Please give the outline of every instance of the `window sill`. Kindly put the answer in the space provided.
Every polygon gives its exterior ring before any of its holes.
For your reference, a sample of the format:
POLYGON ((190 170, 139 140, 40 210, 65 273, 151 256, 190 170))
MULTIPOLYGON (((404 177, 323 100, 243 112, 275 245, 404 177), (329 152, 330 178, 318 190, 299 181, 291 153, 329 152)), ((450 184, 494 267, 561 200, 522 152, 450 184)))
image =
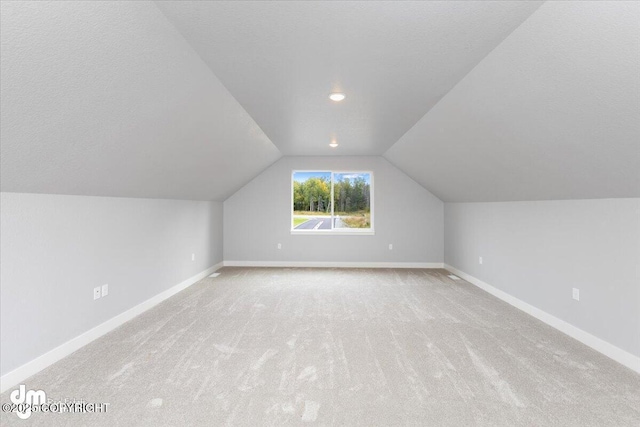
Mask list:
POLYGON ((375 230, 364 230, 360 231, 354 230, 347 230, 343 231, 333 230, 296 230, 294 229, 289 231, 293 235, 330 235, 334 236, 339 235, 351 235, 349 236, 358 235, 375 235, 375 230))

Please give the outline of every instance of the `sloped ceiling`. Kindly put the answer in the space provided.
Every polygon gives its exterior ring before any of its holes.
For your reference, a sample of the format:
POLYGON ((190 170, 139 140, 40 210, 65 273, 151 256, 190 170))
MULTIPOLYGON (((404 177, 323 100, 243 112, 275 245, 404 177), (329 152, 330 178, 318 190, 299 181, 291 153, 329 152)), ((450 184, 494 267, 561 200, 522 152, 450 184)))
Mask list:
POLYGON ((157 1, 158 6, 175 25, 223 83, 256 121, 284 155, 381 155, 392 145, 489 52, 540 6, 541 2, 477 1, 468 2, 446 1, 383 2, 371 1, 210 2, 194 1, 157 1), (327 98, 332 91, 346 92, 347 99, 338 105, 327 98), (328 146, 333 137, 340 144, 336 150, 328 146))
POLYGON ((383 155, 444 201, 487 201, 627 197, 640 197, 640 4, 636 2, 532 2, 522 1, 404 2, 1 2, 1 191, 188 199, 223 200, 282 155, 383 155), (347 92, 347 99, 339 105, 326 98, 334 90, 347 92), (338 149, 327 147, 331 137, 339 141, 338 149))
POLYGON ((223 200, 281 156, 275 146, 152 2, 1 2, 1 191, 178 199, 223 200))
POLYGON ((640 197, 640 2, 547 2, 494 50, 386 153, 385 157, 445 201, 495 201, 630 197, 640 197))

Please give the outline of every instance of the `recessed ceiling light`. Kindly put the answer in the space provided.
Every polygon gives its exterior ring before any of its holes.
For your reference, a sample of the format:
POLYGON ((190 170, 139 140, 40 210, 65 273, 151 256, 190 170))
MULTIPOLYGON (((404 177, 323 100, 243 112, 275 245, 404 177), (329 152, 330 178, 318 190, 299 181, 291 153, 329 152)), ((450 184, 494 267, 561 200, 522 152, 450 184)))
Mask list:
POLYGON ((343 93, 331 93, 329 97, 332 101, 334 101, 338 102, 344 100, 346 97, 347 96, 343 93))
POLYGON ((328 145, 333 148, 334 148, 338 146, 338 143, 334 140, 335 141, 330 141, 332 142, 328 145))

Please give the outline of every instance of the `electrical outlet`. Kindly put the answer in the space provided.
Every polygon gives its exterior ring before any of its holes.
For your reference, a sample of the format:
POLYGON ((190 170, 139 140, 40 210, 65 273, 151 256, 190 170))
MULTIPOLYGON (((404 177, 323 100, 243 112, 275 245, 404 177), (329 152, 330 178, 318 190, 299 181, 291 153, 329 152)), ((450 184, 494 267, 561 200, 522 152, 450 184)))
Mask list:
POLYGON ((277 244, 277 249, 282 249, 282 244, 280 243, 277 244))
POLYGON ((192 253, 191 260, 194 261, 195 261, 195 253, 192 253))
POLYGON ((100 298, 101 296, 101 287, 99 286, 97 287, 95 287, 93 291, 93 299, 96 300, 100 298))
POLYGON ((393 250, 393 244, 389 244, 388 246, 389 250, 393 250))
POLYGON ((101 296, 103 297, 107 296, 109 292, 108 287, 109 285, 107 284, 103 284, 101 288, 101 296))
POLYGON ((479 264, 482 265, 483 263, 483 258, 481 257, 479 257, 479 264))
POLYGON ((572 296, 574 300, 578 301, 580 300, 580 296, 579 294, 580 292, 578 288, 573 288, 572 291, 572 296))

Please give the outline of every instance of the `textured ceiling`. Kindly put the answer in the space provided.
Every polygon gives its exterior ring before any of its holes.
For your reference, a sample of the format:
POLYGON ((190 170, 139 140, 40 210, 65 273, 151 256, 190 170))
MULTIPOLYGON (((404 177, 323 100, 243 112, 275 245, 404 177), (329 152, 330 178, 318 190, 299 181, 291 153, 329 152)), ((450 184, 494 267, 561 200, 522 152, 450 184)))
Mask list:
POLYGON ((2 191, 156 198, 197 199, 224 199, 282 155, 152 2, 2 2, 1 19, 1 177, 2 191))
POLYGON ((493 201, 625 197, 640 197, 640 6, 639 2, 525 2, 521 1, 415 2, 1 2, 1 191, 134 197, 223 200, 282 155, 383 155, 444 201, 493 201), (346 91, 348 98, 339 105, 326 99, 332 90, 346 91), (332 136, 341 144, 336 150, 327 146, 332 136))
POLYGON ((640 2, 547 2, 490 54, 387 152, 385 157, 445 201, 488 201, 640 197, 640 2))
POLYGON ((541 2, 456 2, 374 2, 370 1, 330 2, 245 2, 157 1, 158 6, 175 25, 223 83, 285 155, 381 155, 392 145, 451 89, 471 69, 539 6, 541 2), (332 90, 344 91, 348 98, 338 105, 327 97, 332 90), (337 150, 327 146, 333 136, 339 143, 337 150))

